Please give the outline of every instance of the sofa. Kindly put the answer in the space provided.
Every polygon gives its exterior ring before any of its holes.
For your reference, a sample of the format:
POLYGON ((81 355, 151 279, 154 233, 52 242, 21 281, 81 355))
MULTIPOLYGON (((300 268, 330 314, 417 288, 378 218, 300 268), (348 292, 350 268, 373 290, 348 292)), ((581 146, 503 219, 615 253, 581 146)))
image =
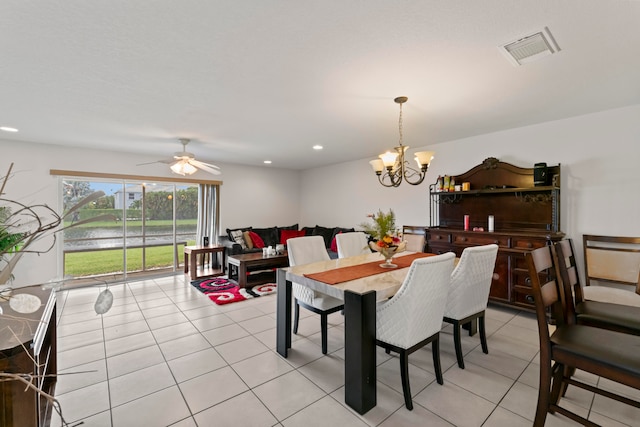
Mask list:
POLYGON ((335 235, 339 233, 356 231, 354 228, 330 227, 326 227, 317 225, 313 227, 304 227, 299 230, 298 223, 290 226, 277 226, 262 228, 247 227, 231 229, 226 229, 226 235, 222 235, 218 237, 219 244, 225 246, 227 255, 235 255, 244 253, 261 252, 263 247, 271 246, 275 248, 276 244, 282 244, 286 245, 286 240, 290 238, 305 236, 319 235, 323 237, 329 256, 333 259, 337 258, 337 249, 335 245, 335 235))

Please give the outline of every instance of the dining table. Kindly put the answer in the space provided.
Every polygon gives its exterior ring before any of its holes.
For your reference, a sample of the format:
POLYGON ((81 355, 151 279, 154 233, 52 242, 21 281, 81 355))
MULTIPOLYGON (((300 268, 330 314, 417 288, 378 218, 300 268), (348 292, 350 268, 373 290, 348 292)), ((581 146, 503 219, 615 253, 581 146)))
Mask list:
POLYGON ((277 313, 276 350, 285 359, 291 347, 292 287, 293 282, 344 301, 344 318, 345 402, 359 414, 363 414, 376 406, 376 303, 391 298, 400 288, 413 260, 434 254, 407 251, 397 255, 392 259, 397 268, 386 268, 381 266, 385 259, 378 253, 373 253, 277 269, 277 313))

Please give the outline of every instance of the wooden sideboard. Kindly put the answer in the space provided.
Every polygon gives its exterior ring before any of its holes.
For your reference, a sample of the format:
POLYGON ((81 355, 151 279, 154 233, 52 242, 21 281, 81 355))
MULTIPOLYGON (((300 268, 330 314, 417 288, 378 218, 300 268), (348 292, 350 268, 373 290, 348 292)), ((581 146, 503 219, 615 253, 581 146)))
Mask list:
MULTIPOLYGON (((52 396, 55 388, 57 368, 56 359, 56 300, 54 291, 42 289, 36 286, 16 289, 6 298, 0 299, 0 307, 2 311, 0 315, 0 372, 28 374, 34 375, 33 382, 36 387, 52 396), (15 303, 22 295, 28 298, 26 307, 18 307, 15 303), (34 312, 24 312, 23 308, 28 308, 33 302, 34 312), (16 298, 12 305, 11 298, 16 298)), ((35 426, 39 427, 49 425, 52 408, 51 402, 44 398, 31 388, 26 388, 23 382, 6 380, 0 383, 0 426, 28 427, 35 426)))
POLYGON ((496 243, 499 247, 489 299, 494 302, 534 310, 534 304, 528 272, 524 257, 526 252, 562 239, 564 235, 560 230, 560 165, 548 167, 547 171, 548 181, 542 185, 534 186, 534 168, 522 168, 489 157, 481 164, 460 175, 453 176, 456 184, 470 183, 469 191, 438 192, 436 184, 430 185, 430 203, 431 225, 428 230, 427 251, 435 253, 453 252, 460 256, 465 247, 496 243), (488 232, 489 214, 494 217, 494 232, 488 232), (464 215, 469 215, 469 229, 464 231, 464 215))

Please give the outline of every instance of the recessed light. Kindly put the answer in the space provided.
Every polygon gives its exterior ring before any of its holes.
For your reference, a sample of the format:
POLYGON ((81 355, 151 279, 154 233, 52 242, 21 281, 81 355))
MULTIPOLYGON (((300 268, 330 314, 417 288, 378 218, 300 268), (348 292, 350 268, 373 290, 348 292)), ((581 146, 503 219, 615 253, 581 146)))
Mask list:
POLYGON ((273 162, 270 160, 264 160, 264 162, 262 163, 266 164, 270 164, 273 162))
POLYGON ((321 145, 314 145, 313 148, 315 150, 322 150, 323 148, 323 146, 321 145))
POLYGON ((10 127, 8 127, 2 126, 4 127, 0 127, 0 130, 8 132, 18 132, 18 129, 10 127))

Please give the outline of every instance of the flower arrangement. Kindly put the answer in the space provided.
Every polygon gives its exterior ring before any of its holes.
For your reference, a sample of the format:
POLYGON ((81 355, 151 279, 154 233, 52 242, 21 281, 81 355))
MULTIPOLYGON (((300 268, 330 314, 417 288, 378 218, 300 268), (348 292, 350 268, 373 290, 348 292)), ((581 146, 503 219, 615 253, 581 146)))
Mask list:
POLYGON ((398 234, 395 224, 395 213, 390 209, 387 214, 380 210, 375 214, 366 215, 373 220, 373 224, 367 223, 359 224, 365 232, 372 236, 375 242, 370 242, 370 249, 378 252, 385 257, 385 264, 381 264, 382 267, 391 268, 398 267, 391 263, 391 259, 396 253, 404 251, 406 243, 401 240, 398 234))
POLYGON ((375 214, 370 214, 366 217, 373 219, 373 224, 365 223, 360 224, 364 231, 370 235, 376 242, 376 247, 385 248, 396 246, 402 241, 398 236, 395 224, 395 213, 390 209, 387 214, 380 210, 375 214))

